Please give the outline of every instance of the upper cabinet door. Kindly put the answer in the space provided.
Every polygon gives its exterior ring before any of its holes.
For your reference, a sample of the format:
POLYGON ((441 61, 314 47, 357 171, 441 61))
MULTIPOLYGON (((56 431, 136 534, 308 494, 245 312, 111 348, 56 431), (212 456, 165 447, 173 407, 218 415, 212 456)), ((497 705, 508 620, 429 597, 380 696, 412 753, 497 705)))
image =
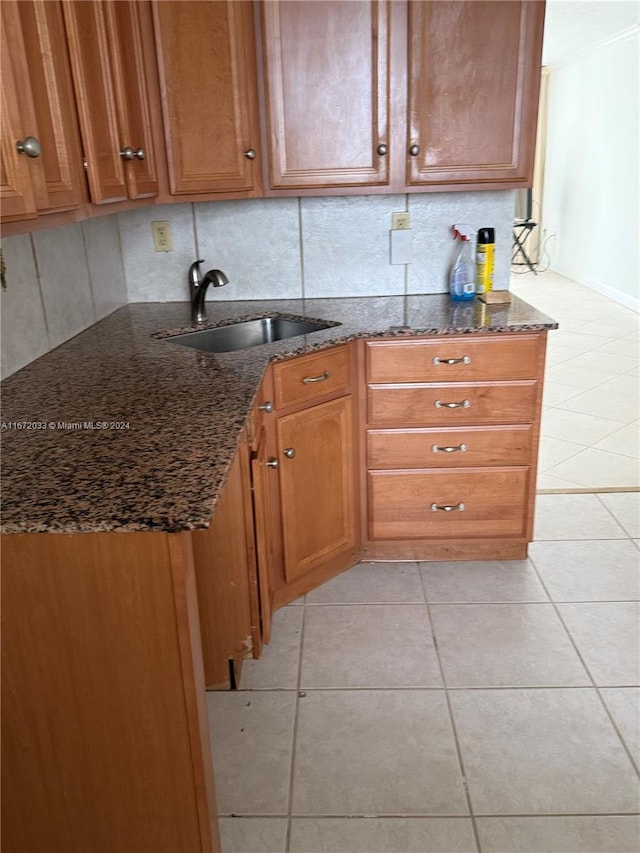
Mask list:
POLYGON ((16 145, 24 141, 25 137, 35 135, 35 128, 31 127, 28 119, 24 120, 21 105, 25 96, 22 70, 15 60, 25 57, 17 4, 5 0, 0 7, 2 17, 0 58, 1 62, 2 119, 1 148, 0 193, 3 221, 36 218, 36 199, 32 179, 30 158, 18 152, 16 145))
POLYGON ((389 134, 389 28, 390 4, 385 0, 284 0, 269 0, 262 3, 263 57, 265 81, 265 100, 269 154, 269 176, 271 189, 384 186, 388 184, 391 149, 389 134))
POLYGON ((486 2, 482 0, 433 0, 409 3, 409 106, 407 152, 407 184, 411 186, 445 185, 454 190, 458 184, 480 188, 485 184, 527 185, 532 178, 544 15, 544 2, 529 0, 522 2, 486 2))
POLYGON ((128 0, 95 2, 68 0, 63 5, 81 129, 92 201, 97 204, 145 197, 157 193, 153 147, 149 119, 149 110, 137 6, 128 0))
POLYGON ((82 159, 61 7, 60 3, 32 0, 32 2, 2 2, 3 29, 3 221, 56 211, 73 210, 85 200, 84 177, 82 171, 82 159), (38 139, 40 154, 34 158, 35 149, 27 147, 28 153, 19 154, 15 143, 26 137, 38 139), (23 201, 19 201, 15 191, 20 176, 26 181, 23 201))
POLYGON ((216 2, 192 2, 188 0, 164 0, 153 3, 153 11, 171 194, 241 193, 257 196, 260 192, 259 132, 252 4, 243 0, 220 0, 216 2))

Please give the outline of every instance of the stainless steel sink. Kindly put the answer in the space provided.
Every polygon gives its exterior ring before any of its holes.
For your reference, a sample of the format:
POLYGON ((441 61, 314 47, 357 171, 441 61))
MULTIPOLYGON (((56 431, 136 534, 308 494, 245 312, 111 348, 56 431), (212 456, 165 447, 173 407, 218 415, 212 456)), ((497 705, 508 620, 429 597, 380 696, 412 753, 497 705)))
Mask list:
POLYGON ((280 315, 275 315, 261 318, 235 322, 224 326, 163 338, 163 340, 208 352, 218 353, 235 351, 311 333, 340 325, 334 322, 291 318, 280 315))

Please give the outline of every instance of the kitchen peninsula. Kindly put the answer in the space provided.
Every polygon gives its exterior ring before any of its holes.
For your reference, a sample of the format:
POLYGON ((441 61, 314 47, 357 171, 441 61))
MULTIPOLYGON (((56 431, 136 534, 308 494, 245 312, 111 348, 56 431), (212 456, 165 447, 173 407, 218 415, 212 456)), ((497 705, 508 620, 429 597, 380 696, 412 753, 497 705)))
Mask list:
MULTIPOLYGON (((269 633, 270 610, 361 558, 438 559, 451 536, 489 547, 526 548, 534 486, 546 332, 557 324, 514 296, 509 305, 453 304, 446 295, 211 304, 210 325, 276 312, 340 323, 323 331, 232 353, 205 353, 172 343, 164 334, 191 328, 186 303, 130 304, 12 376, 2 384, 3 677, 4 837, 6 850, 114 850, 165 853, 218 850, 215 797, 205 705, 205 686, 227 687, 239 673, 229 662, 258 652, 269 633), (353 504, 334 522, 351 530, 333 550, 312 531, 313 560, 301 553, 302 539, 287 544, 287 490, 296 486, 284 463, 306 464, 303 448, 316 446, 331 471, 334 434, 346 442, 334 462, 353 489, 353 504), (454 477, 480 483, 477 500, 484 501, 494 478, 508 503, 521 500, 521 515, 476 516, 472 499, 466 508, 423 495, 429 527, 415 517, 414 500, 428 482, 454 477), (301 387, 310 398, 291 397, 289 369, 305 365, 301 387), (425 467, 418 467, 405 446, 427 447, 425 467), (384 494, 406 504, 401 528, 384 494), (448 439, 463 432, 481 437, 477 450, 467 439, 448 439), (225 577, 240 565, 243 577, 225 577), (265 476, 281 477, 275 490, 265 476), (459 425, 444 420, 461 414, 459 425)), ((333 485, 317 483, 315 500, 329 499, 333 485)), ((323 527, 334 523, 326 512, 323 527)))

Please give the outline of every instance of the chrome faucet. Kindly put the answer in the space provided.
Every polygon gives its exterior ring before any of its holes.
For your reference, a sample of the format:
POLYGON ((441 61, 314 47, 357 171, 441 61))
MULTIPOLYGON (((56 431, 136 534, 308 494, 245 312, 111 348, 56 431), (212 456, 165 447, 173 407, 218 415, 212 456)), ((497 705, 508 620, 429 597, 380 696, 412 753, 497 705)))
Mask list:
POLYGON ((228 284, 228 279, 224 272, 218 269, 210 270, 200 279, 199 265, 204 262, 202 258, 191 264, 188 275, 191 301, 192 319, 194 323, 203 323, 206 319, 205 297, 207 288, 211 283, 214 287, 218 287, 228 284))

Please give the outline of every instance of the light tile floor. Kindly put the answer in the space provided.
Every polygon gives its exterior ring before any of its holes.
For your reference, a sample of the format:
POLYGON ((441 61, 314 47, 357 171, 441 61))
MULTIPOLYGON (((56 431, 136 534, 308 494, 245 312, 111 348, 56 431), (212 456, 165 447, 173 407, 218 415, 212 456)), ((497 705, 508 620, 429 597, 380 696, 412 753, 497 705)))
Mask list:
POLYGON ((461 563, 362 563, 274 614, 273 639, 262 660, 245 664, 240 691, 208 694, 223 853, 636 853, 640 848, 640 697, 638 615, 640 592, 640 493, 539 495, 535 542, 526 561, 461 563))
POLYGON ((640 487, 639 344, 640 315, 578 283, 552 272, 535 275, 531 273, 511 275, 511 291, 559 322, 559 330, 549 332, 539 459, 538 490, 578 490, 640 487))

